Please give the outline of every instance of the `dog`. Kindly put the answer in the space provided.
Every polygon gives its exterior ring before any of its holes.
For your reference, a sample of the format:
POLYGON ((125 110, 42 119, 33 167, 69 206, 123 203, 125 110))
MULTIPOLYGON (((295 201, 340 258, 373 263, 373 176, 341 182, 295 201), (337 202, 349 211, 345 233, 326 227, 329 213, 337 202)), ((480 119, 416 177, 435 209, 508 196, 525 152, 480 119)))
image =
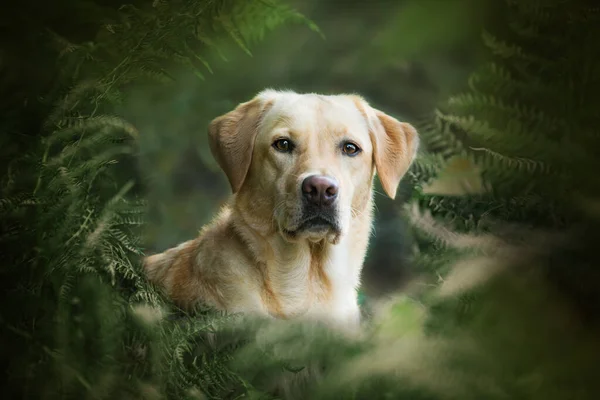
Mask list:
POLYGON ((211 152, 226 175, 233 194, 228 203, 210 224, 204 227, 197 238, 183 243, 162 253, 145 257, 143 265, 149 280, 163 289, 174 302, 184 308, 202 304, 222 311, 282 319, 299 318, 328 323, 352 330, 360 325, 360 312, 357 297, 362 267, 373 225, 373 178, 378 175, 382 188, 391 199, 395 198, 398 185, 415 158, 419 145, 419 135, 414 127, 370 106, 362 97, 352 94, 326 95, 267 89, 211 122, 208 131, 211 152))

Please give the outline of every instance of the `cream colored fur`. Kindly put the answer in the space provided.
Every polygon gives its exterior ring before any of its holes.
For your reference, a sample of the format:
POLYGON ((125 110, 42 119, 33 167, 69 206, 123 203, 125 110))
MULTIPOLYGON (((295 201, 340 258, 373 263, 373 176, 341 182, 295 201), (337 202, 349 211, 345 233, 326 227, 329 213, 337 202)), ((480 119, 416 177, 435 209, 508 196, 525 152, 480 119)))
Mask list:
POLYGON ((265 90, 252 99, 213 121, 208 129, 212 152, 229 179, 233 193, 229 203, 198 237, 162 253, 147 257, 144 263, 149 279, 165 289, 166 293, 185 308, 202 302, 222 310, 282 318, 302 318, 324 321, 343 328, 356 328, 360 322, 357 292, 372 225, 373 205, 373 179, 377 171, 385 192, 393 199, 400 180, 414 159, 419 140, 414 128, 370 107, 363 98, 353 95, 328 96, 281 91, 265 90), (286 232, 297 228, 302 215, 300 183, 312 173, 333 176, 339 183, 338 214, 339 232, 301 233, 293 236, 286 232), (297 145, 292 153, 277 152, 271 144, 279 138, 288 138, 297 145), (340 144, 349 139, 363 150, 353 158, 342 152, 340 144))

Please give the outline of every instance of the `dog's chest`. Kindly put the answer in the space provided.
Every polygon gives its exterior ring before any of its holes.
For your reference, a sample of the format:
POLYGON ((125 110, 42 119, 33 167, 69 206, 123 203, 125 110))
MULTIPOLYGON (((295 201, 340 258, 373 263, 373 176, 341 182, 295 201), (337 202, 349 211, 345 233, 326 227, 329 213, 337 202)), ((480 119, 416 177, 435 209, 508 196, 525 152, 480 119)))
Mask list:
POLYGON ((352 321, 358 318, 358 309, 356 288, 358 281, 359 266, 354 265, 357 260, 352 260, 343 252, 339 252, 334 249, 308 248, 305 252, 289 253, 287 259, 280 259, 276 264, 267 266, 268 275, 263 281, 262 293, 261 297, 266 311, 271 315, 278 318, 302 318, 352 321))

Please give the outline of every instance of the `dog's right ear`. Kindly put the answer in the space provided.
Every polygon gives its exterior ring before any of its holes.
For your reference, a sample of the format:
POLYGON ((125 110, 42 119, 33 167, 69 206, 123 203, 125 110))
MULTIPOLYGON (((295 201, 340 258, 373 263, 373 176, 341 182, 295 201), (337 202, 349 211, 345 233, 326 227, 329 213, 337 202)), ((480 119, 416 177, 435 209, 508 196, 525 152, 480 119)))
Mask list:
POLYGON ((255 140, 262 118, 268 109, 272 106, 273 100, 266 100, 261 96, 237 106, 234 110, 214 119, 210 124, 208 129, 210 149, 217 162, 228 178, 233 193, 238 192, 242 186, 250 166, 255 140))
POLYGON ((374 109, 360 96, 351 96, 354 103, 365 119, 369 128, 369 132, 373 146, 373 158, 382 187, 390 198, 394 199, 401 179, 405 175, 416 156, 420 140, 416 129, 411 125, 405 122, 401 122, 379 110, 374 109))

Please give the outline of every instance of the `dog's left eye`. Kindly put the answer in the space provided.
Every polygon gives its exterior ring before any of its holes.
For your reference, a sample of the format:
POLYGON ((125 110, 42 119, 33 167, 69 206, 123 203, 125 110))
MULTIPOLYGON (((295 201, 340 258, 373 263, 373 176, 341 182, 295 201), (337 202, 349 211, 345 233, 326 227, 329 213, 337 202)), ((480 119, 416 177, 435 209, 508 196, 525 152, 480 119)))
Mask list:
POLYGON ((272 145, 275 149, 279 151, 284 153, 288 153, 292 151, 293 149, 293 144, 290 140, 286 139, 280 139, 275 141, 272 145))
POLYGON ((350 156, 354 156, 360 153, 361 149, 355 144, 351 142, 346 142, 342 144, 342 150, 346 155, 350 156))

